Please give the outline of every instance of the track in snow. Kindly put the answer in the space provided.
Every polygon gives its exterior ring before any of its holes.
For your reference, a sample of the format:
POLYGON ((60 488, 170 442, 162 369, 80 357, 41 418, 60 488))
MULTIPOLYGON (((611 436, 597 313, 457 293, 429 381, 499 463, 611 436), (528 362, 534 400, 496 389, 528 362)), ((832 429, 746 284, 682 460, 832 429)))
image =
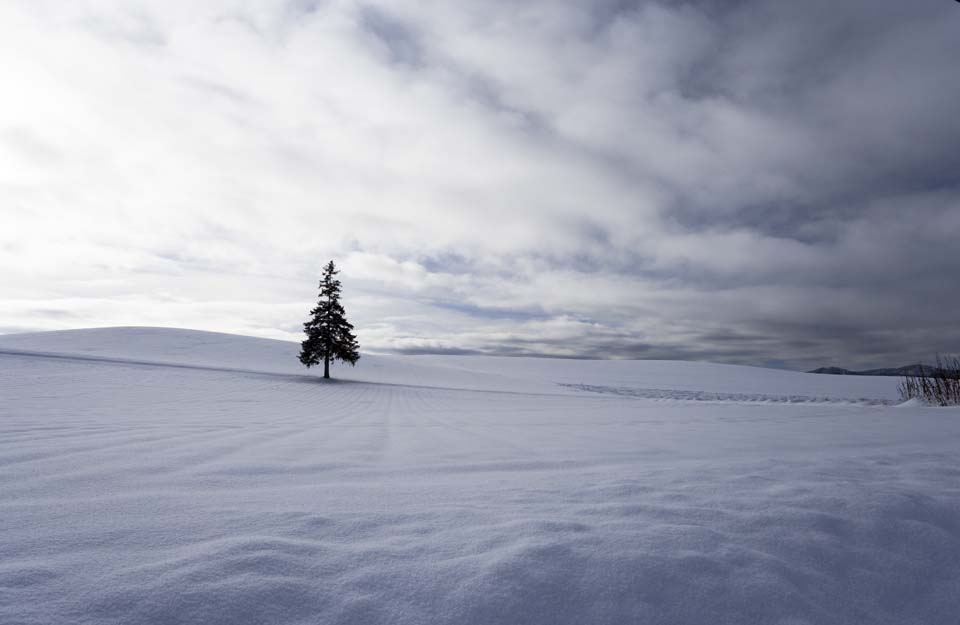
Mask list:
POLYGON ((687 390, 620 387, 586 384, 562 384, 560 385, 574 390, 648 400, 725 402, 748 403, 758 402, 767 403, 781 403, 828 404, 833 403, 892 406, 898 404, 896 400, 877 398, 840 399, 823 396, 817 397, 805 395, 777 395, 757 393, 731 393, 687 390))
MULTIPOLYGON (((0 496, 0 623, 44 623, 552 623, 948 623, 960 612, 960 418, 956 410, 843 403, 685 401, 682 388, 668 401, 559 387, 574 375, 627 393, 664 380, 642 362, 632 380, 628 364, 491 363, 466 359, 369 359, 375 367, 353 371, 354 382, 325 383, 286 365, 282 344, 174 331, 103 331, 34 340, 44 357, 0 341, 0 496), (488 368, 518 367, 500 393, 488 368), (49 343, 58 343, 68 357, 51 358, 49 343)), ((707 393, 757 394, 750 368, 721 368, 709 380, 710 365, 696 365, 707 393)), ((866 386, 755 371, 800 396, 826 387, 834 401, 861 394, 866 386)))

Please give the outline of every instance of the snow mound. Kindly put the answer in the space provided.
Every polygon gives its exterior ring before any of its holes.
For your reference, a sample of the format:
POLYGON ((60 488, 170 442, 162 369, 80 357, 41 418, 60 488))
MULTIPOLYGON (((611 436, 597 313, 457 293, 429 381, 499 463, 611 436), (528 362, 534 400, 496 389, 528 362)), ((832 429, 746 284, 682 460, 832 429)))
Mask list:
MULTIPOLYGON (((335 378, 349 381, 519 392, 558 393, 602 389, 606 392, 655 399, 730 401, 830 401, 891 403, 897 396, 898 378, 882 377, 820 375, 764 368, 681 361, 611 361, 475 356, 389 356, 364 354, 356 367, 335 364, 332 370, 335 378)), ((179 366, 253 373, 317 376, 317 369, 307 370, 297 361, 298 343, 201 331, 164 328, 124 327, 60 331, 0 336, 0 351, 9 354, 24 353, 51 358, 64 357, 135 364, 179 366)))
MULTIPOLYGON (((322 370, 304 368, 297 358, 300 347, 298 343, 204 331, 150 327, 120 327, 72 330, 0 336, 0 351, 12 355, 23 353, 50 358, 69 358, 93 361, 108 361, 126 364, 159 365, 253 373, 295 375, 316 377, 322 370)), ((539 391, 550 390, 550 384, 516 380, 491 371, 466 374, 462 371, 397 357, 364 354, 355 367, 336 363, 331 367, 334 377, 341 380, 396 384, 418 384, 457 388, 539 391)))
POLYGON ((325 383, 298 367, 295 344, 189 331, 126 328, 0 337, 0 623, 14 625, 62 623, 349 624, 421 624, 743 623, 904 625, 955 622, 960 603, 960 410, 865 403, 754 401, 760 386, 778 396, 886 397, 886 386, 867 394, 854 377, 808 382, 804 374, 693 363, 616 363, 433 357, 366 357, 356 369, 336 368, 348 381, 325 383), (638 396, 636 389, 666 389, 662 397, 638 396), (596 385, 589 392, 560 384, 596 385))

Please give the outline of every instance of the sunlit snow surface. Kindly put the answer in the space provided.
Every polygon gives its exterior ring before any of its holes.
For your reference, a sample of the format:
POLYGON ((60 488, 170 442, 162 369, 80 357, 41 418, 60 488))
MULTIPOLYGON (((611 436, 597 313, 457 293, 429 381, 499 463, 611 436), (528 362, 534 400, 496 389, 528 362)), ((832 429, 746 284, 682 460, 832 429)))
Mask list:
POLYGON ((295 344, 191 331, 123 328, 0 337, 0 624, 144 623, 561 624, 635 623, 746 624, 946 624, 960 621, 960 410, 895 406, 897 379, 821 376, 754 368, 675 362, 609 362, 469 357, 364 357, 356 369, 334 367, 335 381, 326 383, 298 366, 295 344))

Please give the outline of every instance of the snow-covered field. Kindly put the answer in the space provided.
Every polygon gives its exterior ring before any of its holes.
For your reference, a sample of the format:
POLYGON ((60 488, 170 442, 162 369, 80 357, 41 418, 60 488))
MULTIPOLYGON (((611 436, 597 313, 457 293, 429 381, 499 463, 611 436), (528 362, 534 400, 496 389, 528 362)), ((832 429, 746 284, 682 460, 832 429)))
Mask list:
POLYGON ((895 405, 897 379, 813 375, 746 367, 657 361, 625 362, 467 357, 364 357, 355 369, 334 367, 335 381, 325 383, 296 363, 296 344, 194 331, 123 328, 0 336, 0 624, 160 624, 388 623, 525 624, 947 624, 960 622, 960 410, 895 405))

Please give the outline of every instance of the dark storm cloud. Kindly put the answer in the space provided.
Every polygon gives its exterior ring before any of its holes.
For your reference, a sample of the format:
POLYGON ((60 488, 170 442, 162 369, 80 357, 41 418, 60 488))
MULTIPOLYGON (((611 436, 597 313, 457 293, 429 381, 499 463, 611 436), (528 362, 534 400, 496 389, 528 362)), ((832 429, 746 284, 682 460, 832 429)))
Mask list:
MULTIPOLYGON (((693 171, 672 171, 664 185, 673 199, 663 218, 682 232, 726 234, 757 235, 773 245, 757 246, 741 266, 708 261, 667 263, 651 273, 638 258, 635 265, 646 277, 673 284, 679 281, 702 290, 704 305, 709 305, 708 291, 736 287, 768 286, 767 297, 789 296, 796 309, 773 312, 791 321, 752 316, 748 301, 725 320, 731 331, 689 337, 692 344, 667 353, 743 358, 779 352, 779 358, 796 363, 822 360, 875 363, 927 358, 936 350, 955 350, 958 326, 949 313, 960 308, 956 281, 960 271, 960 161, 960 122, 954 106, 960 99, 960 83, 954 61, 960 57, 960 10, 952 3, 834 2, 782 3, 677 3, 664 6, 698 8, 710 23, 711 43, 675 77, 673 88, 679 101, 710 104, 720 98, 745 116, 766 119, 765 138, 742 133, 722 150, 734 159, 704 168, 705 186, 693 171), (751 154, 750 142, 772 140, 775 152, 751 154), (784 181, 770 189, 754 187, 753 178, 765 176, 784 181), (730 184, 712 188, 710 177, 728 177, 730 184), (816 298, 835 297, 843 303, 839 310, 816 298), (777 240, 795 254, 778 255, 777 240)), ((637 4, 619 6, 642 17, 637 4)))
POLYGON ((814 157, 791 163, 780 174, 798 184, 792 193, 756 198, 731 196, 716 211, 711 203, 684 192, 689 204, 679 203, 673 216, 690 227, 752 227, 774 235, 808 237, 803 227, 810 222, 831 226, 866 213, 873 202, 894 196, 960 188, 960 153, 955 149, 960 133, 952 105, 960 95, 960 84, 950 61, 959 53, 957 8, 946 3, 906 3, 878 2, 813 3, 756 3, 717 17, 721 52, 698 66, 693 73, 711 86, 703 91, 707 97, 725 96, 757 116, 767 116, 778 122, 770 130, 798 128, 815 148, 814 157))

